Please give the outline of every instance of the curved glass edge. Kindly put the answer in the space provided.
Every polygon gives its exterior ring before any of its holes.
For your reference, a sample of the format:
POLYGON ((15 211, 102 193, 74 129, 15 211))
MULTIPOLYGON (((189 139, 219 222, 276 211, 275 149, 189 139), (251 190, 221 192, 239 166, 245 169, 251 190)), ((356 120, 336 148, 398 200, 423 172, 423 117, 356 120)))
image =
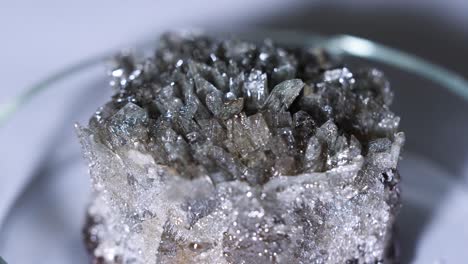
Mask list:
MULTIPOLYGON (((303 33, 291 31, 276 31, 260 30, 261 34, 257 32, 243 33, 239 35, 254 39, 267 38, 278 39, 285 44, 291 43, 297 45, 321 47, 334 55, 347 55, 353 57, 361 58, 386 64, 393 67, 405 70, 446 87, 452 92, 468 101, 468 82, 461 76, 440 66, 436 65, 416 56, 375 42, 367 39, 349 35, 344 35, 324 36, 317 34, 303 33)), ((65 79, 69 76, 77 73, 101 63, 116 53, 111 52, 79 62, 53 74, 27 89, 21 94, 9 102, 0 105, 0 127, 23 105, 33 98, 37 94, 45 90, 55 83, 65 79)), ((135 45, 135 47, 146 47, 150 42, 146 41, 139 45, 135 45)), ((226 34, 217 34, 218 36, 222 35, 226 36, 226 34)))
POLYGON ((325 46, 333 53, 344 53, 353 56, 383 63, 413 73, 440 85, 447 88, 455 94, 468 100, 468 82, 461 76, 455 73, 421 58, 405 52, 365 39, 348 35, 339 35, 331 37, 325 41, 325 46))
POLYGON ((80 62, 64 68, 64 69, 59 71, 40 81, 33 85, 24 92, 10 101, 4 104, 0 104, 0 127, 2 127, 11 116, 23 105, 30 101, 36 95, 50 87, 54 84, 66 78, 71 75, 78 73, 103 61, 107 56, 98 56, 80 62))

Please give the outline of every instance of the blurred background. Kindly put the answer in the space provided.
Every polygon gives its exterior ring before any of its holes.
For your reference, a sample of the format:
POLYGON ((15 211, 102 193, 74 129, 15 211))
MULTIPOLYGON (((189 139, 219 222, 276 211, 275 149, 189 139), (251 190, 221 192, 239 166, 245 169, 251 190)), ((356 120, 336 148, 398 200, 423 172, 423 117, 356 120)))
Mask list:
MULTIPOLYGON (((169 29, 180 28, 200 28, 227 31, 252 30, 263 28, 319 33, 324 35, 349 34, 366 38, 419 56, 468 78, 468 2, 463 0, 400 0, 386 1, 372 0, 340 1, 294 0, 178 1, 98 1, 84 0, 71 2, 47 0, 39 1, 15 1, 0 1, 0 106, 47 76, 83 59, 91 57, 135 43, 169 29)), ((51 208, 52 201, 43 195, 52 193, 51 182, 56 184, 54 188, 60 188, 59 171, 68 147, 58 148, 57 137, 73 138, 72 131, 67 137, 56 133, 58 128, 72 126, 61 121, 66 117, 59 108, 73 103, 76 108, 90 104, 99 105, 103 100, 81 97, 79 104, 71 94, 64 90, 32 102, 28 110, 14 116, 0 131, 0 254, 10 263, 30 263, 31 257, 37 263, 84 263, 81 243, 78 238, 70 242, 67 236, 71 234, 78 237, 82 213, 65 208, 51 208), (71 250, 51 249, 43 245, 63 243, 71 250), (56 211, 65 212, 69 215, 56 222, 56 211), (72 229, 68 230, 68 221, 73 222, 72 229), (54 261, 41 260, 52 256, 54 261)), ((388 75, 397 93, 395 107, 403 118, 402 127, 409 134, 407 147, 424 153, 424 161, 418 160, 402 168, 408 173, 416 171, 421 176, 414 184, 421 184, 428 193, 444 193, 424 201, 430 207, 437 203, 437 209, 426 210, 410 204, 403 208, 403 214, 410 223, 402 231, 411 233, 402 242, 402 246, 410 249, 402 251, 405 263, 464 263, 468 257, 459 252, 468 249, 468 195, 463 191, 434 188, 447 183, 438 181, 428 184, 431 175, 442 175, 451 182, 466 184, 468 179, 468 104, 466 100, 437 86, 413 77, 399 74, 388 68, 388 75), (439 244, 449 240, 454 246, 440 249, 439 244), (412 124, 412 120, 418 120, 417 126, 412 124)), ((86 179, 69 179, 67 186, 86 183, 86 179)), ((55 190, 54 197, 66 197, 68 193, 55 190)), ((73 198, 85 204, 87 196, 73 198)), ((78 164, 79 170, 85 171, 82 164, 78 164)), ((71 148, 77 148, 73 140, 71 148)))

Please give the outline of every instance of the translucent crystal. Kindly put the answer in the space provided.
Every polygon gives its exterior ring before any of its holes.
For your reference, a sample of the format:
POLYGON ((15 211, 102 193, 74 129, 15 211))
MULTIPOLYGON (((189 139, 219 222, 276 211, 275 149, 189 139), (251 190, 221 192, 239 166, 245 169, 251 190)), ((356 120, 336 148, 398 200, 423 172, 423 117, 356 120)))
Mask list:
POLYGON ((304 86, 303 80, 298 79, 287 80, 282 82, 274 87, 272 91, 265 104, 265 107, 272 111, 278 111, 288 109, 299 94, 304 86))
POLYGON ((147 137, 148 129, 147 127, 148 121, 147 113, 143 109, 136 105, 132 103, 128 103, 114 115, 111 117, 107 123, 107 129, 108 133, 105 133, 104 136, 107 137, 107 142, 109 142, 112 147, 119 147, 126 146, 130 145, 139 141, 145 141, 147 137))
POLYGON ((154 57, 140 61, 128 54, 117 56, 109 73, 116 94, 91 119, 88 127, 76 127, 86 156, 89 162, 94 196, 88 211, 88 221, 85 232, 87 245, 96 262, 108 264, 173 263, 380 263, 392 260, 393 228, 399 205, 399 177, 397 165, 405 134, 398 132, 399 118, 389 109, 393 96, 388 82, 380 71, 373 69, 355 69, 336 64, 323 52, 279 46, 268 40, 260 44, 236 40, 219 40, 197 35, 168 33, 163 36, 154 57))
POLYGON ((248 76, 244 84, 244 88, 243 93, 246 98, 246 103, 245 108, 249 111, 256 111, 261 108, 264 104, 268 96, 267 74, 259 70, 253 70, 248 76))

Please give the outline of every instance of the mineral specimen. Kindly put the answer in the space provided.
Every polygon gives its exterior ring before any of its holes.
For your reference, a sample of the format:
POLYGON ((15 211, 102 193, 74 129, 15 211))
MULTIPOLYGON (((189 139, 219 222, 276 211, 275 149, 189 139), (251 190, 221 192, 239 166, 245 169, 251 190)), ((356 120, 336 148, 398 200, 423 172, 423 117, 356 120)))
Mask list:
POLYGON ((94 197, 88 211, 88 222, 85 229, 86 243, 96 263, 247 263, 390 263, 395 260, 393 249, 393 229, 399 206, 399 176, 396 168, 405 134, 398 132, 399 117, 389 110, 393 97, 389 84, 381 72, 375 69, 352 69, 321 51, 308 48, 283 47, 268 40, 258 43, 230 39, 222 40, 199 35, 168 33, 163 36, 153 57, 143 60, 127 54, 117 56, 110 72, 111 86, 116 90, 112 100, 99 109, 86 127, 77 128, 86 157, 89 161, 94 197))

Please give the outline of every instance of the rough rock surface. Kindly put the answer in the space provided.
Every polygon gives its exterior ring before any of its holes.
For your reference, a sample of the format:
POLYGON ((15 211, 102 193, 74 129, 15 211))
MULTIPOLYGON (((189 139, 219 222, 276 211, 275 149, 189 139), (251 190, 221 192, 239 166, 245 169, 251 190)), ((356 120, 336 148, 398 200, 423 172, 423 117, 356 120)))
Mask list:
POLYGON ((89 161, 94 197, 88 211, 88 222, 85 229, 86 243, 96 263, 247 263, 390 263, 392 259, 392 232, 399 205, 399 176, 396 168, 405 134, 398 132, 399 118, 389 110, 393 95, 388 82, 380 71, 373 69, 349 69, 320 50, 282 47, 267 40, 259 44, 235 40, 217 40, 205 36, 168 33, 162 37, 154 56, 143 60, 127 54, 117 56, 110 71, 111 86, 116 90, 112 100, 99 109, 86 127, 77 127, 86 157, 89 161))

